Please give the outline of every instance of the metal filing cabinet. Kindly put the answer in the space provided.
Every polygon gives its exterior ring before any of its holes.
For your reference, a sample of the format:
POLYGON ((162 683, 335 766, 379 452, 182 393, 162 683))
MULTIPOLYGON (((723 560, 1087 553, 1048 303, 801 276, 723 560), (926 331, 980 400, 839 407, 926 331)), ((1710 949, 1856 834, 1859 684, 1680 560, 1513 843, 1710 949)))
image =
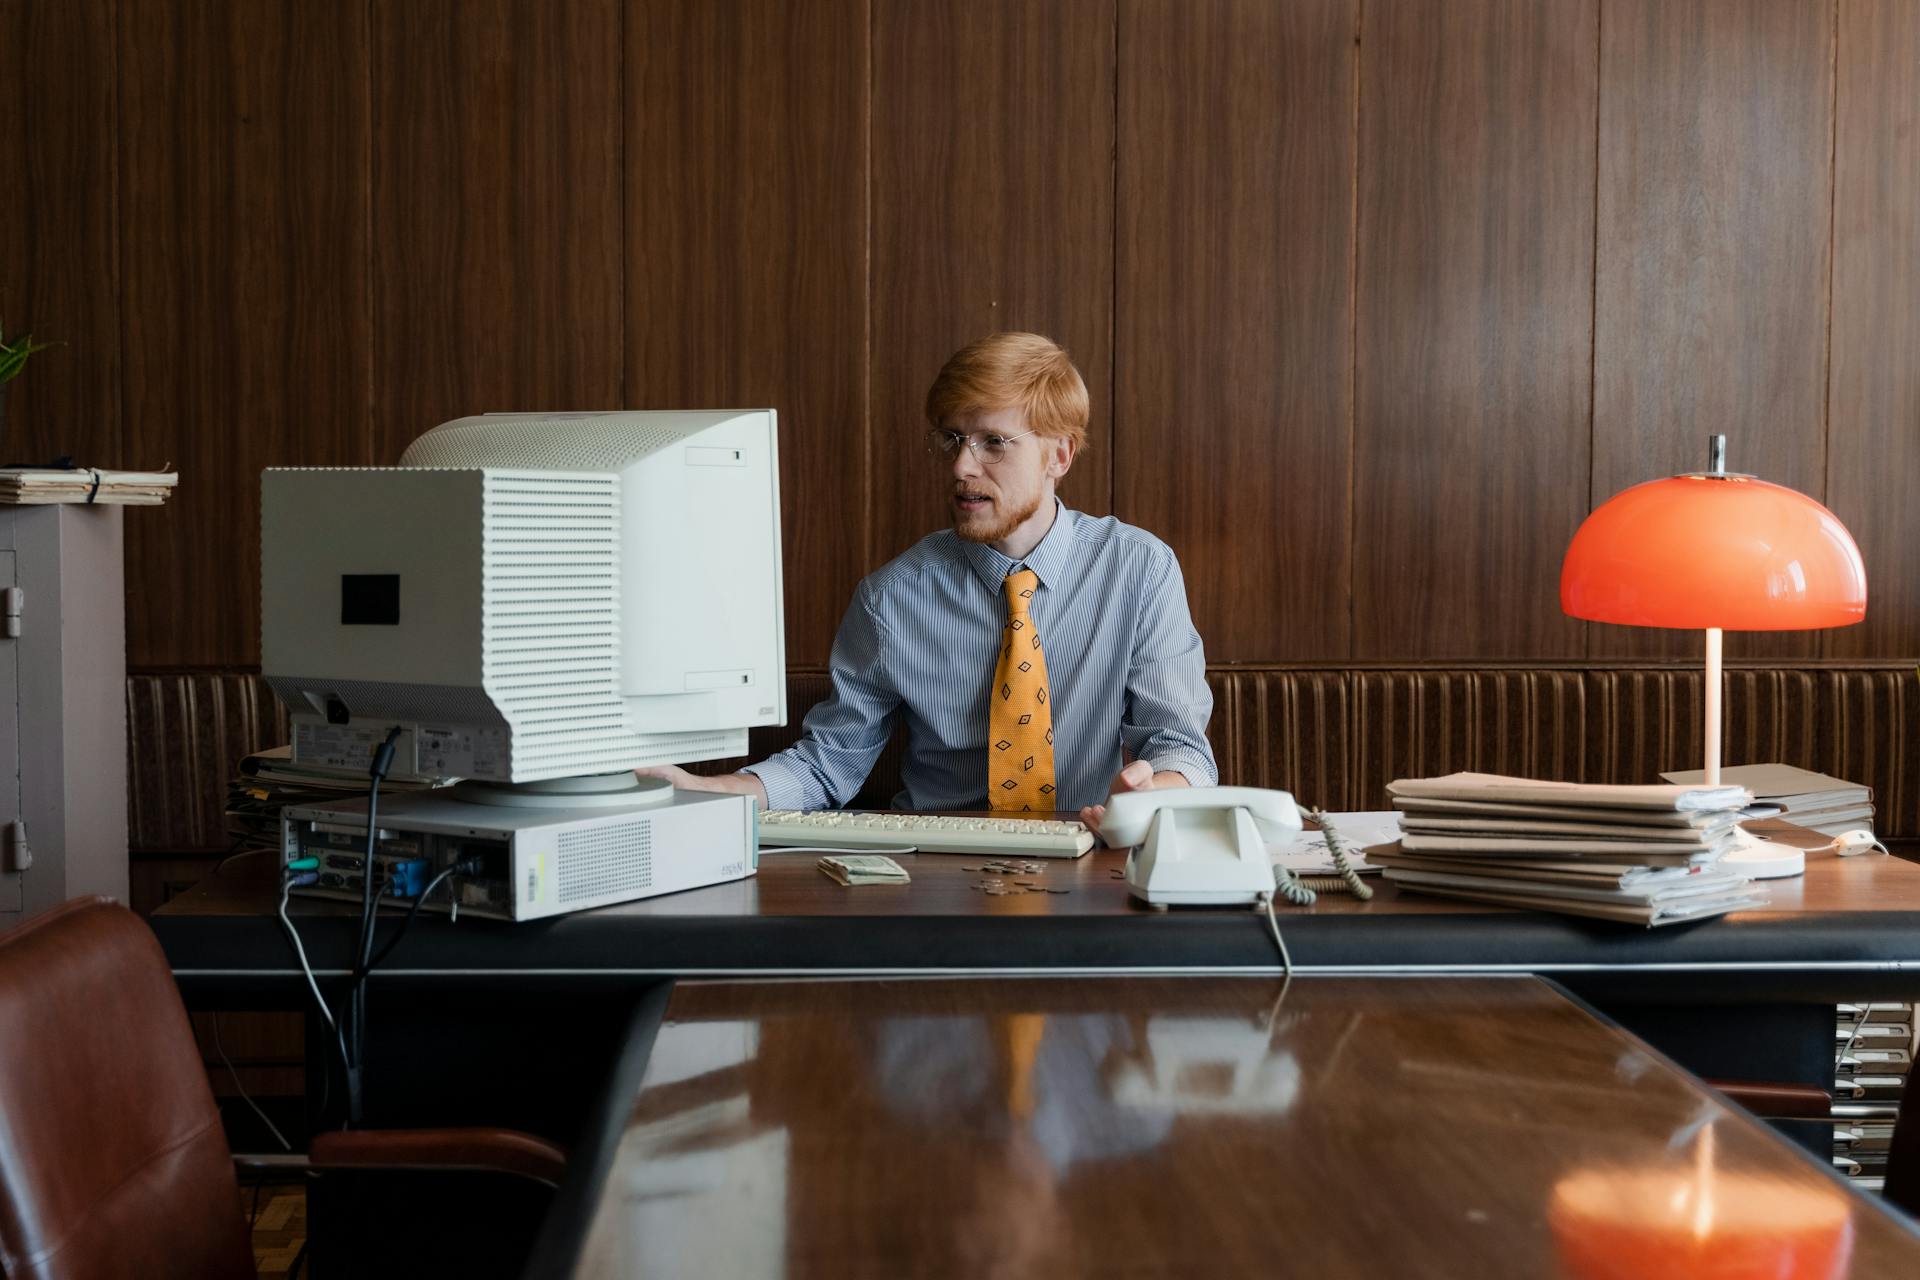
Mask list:
POLYGON ((121 507, 63 504, 42 506, 0 506, 0 829, 0 932, 71 897, 97 893, 128 901, 124 587, 121 507))

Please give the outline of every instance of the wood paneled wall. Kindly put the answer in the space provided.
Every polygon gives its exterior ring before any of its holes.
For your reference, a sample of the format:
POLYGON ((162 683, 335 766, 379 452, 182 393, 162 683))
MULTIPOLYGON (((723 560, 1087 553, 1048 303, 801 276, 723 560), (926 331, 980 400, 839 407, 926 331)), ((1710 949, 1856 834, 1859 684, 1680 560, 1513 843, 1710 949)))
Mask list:
POLYGON ((383 464, 435 422, 477 410, 772 405, 781 411, 791 661, 819 664, 854 581, 942 518, 916 439, 923 390, 951 349, 994 328, 1037 328, 1073 351, 1095 395, 1091 445, 1065 486, 1071 503, 1153 528, 1178 549, 1212 661, 1576 660, 1688 654, 1698 639, 1573 623, 1556 606, 1560 553, 1589 506, 1625 485, 1697 464, 1708 431, 1729 433, 1734 464, 1825 499, 1858 534, 1871 574, 1868 622, 1837 634, 1732 638, 1732 653, 1775 660, 1902 657, 1920 651, 1920 222, 1920 6, 1904 0, 414 0, 0 0, 0 321, 58 341, 11 390, 5 457, 181 468, 177 501, 130 517, 129 650, 135 668, 242 667, 257 661, 257 471, 268 464, 383 464))
MULTIPOLYGON (((1621 0, 1606 7, 1601 27, 1602 78, 1595 316, 1592 501, 1651 476, 1700 467, 1703 437, 1716 429, 1729 433, 1731 467, 1825 498, 1828 289, 1832 232, 1834 9, 1826 4, 1673 5, 1662 0, 1621 0)), ((1640 628, 1594 627, 1590 651, 1596 656, 1667 656, 1697 650, 1699 638, 1640 628)), ((1774 658, 1814 656, 1821 639, 1810 632, 1731 636, 1729 653, 1774 658)), ((1889 597, 1885 578, 1870 582, 1870 612, 1889 597)))

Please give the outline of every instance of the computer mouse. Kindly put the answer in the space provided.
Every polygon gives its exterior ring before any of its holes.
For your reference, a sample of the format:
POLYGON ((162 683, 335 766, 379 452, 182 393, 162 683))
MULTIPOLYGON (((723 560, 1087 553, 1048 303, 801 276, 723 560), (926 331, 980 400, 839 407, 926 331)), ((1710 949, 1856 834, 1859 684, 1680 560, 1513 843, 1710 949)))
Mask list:
POLYGON ((1870 831, 1858 829, 1840 833, 1828 846, 1838 856, 1851 856, 1864 853, 1874 848, 1883 854, 1889 851, 1880 843, 1870 831))

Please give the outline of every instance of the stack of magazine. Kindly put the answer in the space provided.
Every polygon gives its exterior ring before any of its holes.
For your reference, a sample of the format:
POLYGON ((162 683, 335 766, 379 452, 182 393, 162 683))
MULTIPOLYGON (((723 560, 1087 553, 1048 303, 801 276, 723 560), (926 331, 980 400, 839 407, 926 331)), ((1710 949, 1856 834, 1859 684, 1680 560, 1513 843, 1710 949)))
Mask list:
POLYGON ((1552 911, 1654 926, 1701 919, 1764 904, 1767 898, 1745 876, 1718 866, 1720 858, 1740 846, 1736 823, 1753 796, 1744 788, 1671 785, 1627 786, 1565 783, 1474 773, 1458 773, 1438 778, 1397 780, 1388 787, 1405 832, 1397 847, 1368 850, 1368 858, 1402 889, 1480 902, 1552 911))
MULTIPOLYGON (((1720 772, 1723 784, 1746 786, 1762 806, 1778 806, 1790 822, 1831 836, 1855 829, 1871 832, 1874 815, 1871 789, 1863 785, 1779 762, 1726 767, 1720 772)), ((1698 771, 1662 774, 1668 782, 1697 785, 1705 775, 1698 771)))
MULTIPOLYGON (((370 781, 366 776, 298 764, 291 759, 291 749, 282 745, 243 757, 236 775, 230 780, 224 814, 228 833, 238 848, 279 848, 281 841, 280 813, 285 807, 341 801, 369 793, 370 781)), ((438 780, 388 779, 382 783, 382 794, 421 789, 438 784, 438 780)))
POLYGON ((176 486, 179 477, 173 472, 138 472, 79 467, 0 467, 0 505, 78 504, 133 505, 163 505, 176 486))

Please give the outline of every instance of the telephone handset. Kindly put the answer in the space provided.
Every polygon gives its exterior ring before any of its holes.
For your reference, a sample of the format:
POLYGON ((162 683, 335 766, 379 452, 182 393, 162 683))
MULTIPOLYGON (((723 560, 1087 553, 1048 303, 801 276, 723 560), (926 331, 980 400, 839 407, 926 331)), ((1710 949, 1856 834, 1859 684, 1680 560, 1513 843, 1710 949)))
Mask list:
POLYGON ((1112 847, 1131 847, 1125 875, 1132 895, 1157 908, 1173 905, 1229 905, 1259 902, 1276 891, 1275 873, 1266 845, 1289 841, 1303 829, 1301 809, 1287 792, 1240 787, 1188 787, 1127 792, 1110 797, 1100 826, 1102 838, 1112 847))
POLYGON ((1155 814, 1167 809, 1230 809, 1241 806, 1247 810, 1264 839, 1271 844, 1289 840, 1303 829, 1299 807, 1290 794, 1280 791, 1231 786, 1210 787, 1172 787, 1129 792, 1109 797, 1100 827, 1102 838, 1113 847, 1130 847, 1144 842, 1155 814))

